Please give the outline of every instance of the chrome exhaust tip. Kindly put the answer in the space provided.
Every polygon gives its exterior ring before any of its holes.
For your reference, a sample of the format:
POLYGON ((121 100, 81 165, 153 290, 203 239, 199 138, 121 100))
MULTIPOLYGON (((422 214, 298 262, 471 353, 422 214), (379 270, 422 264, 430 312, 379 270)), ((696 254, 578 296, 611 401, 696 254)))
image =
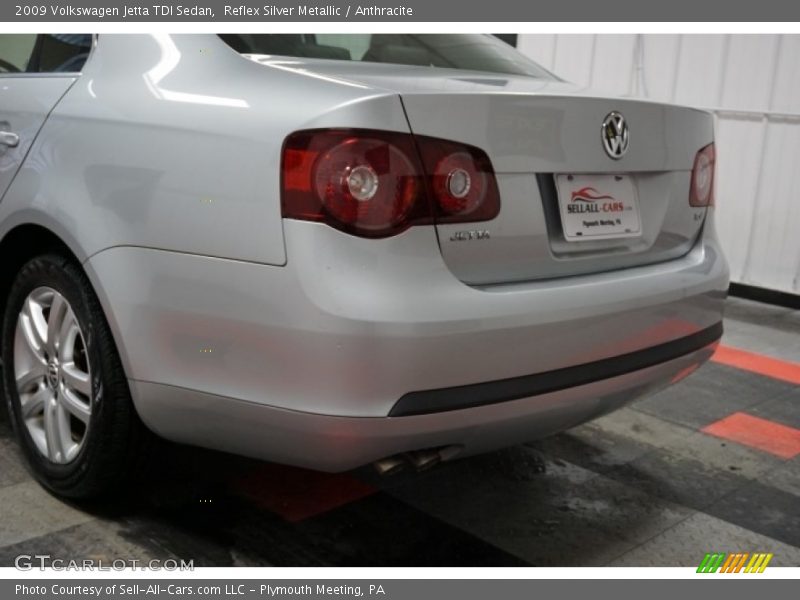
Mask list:
POLYGON ((380 475, 388 475, 393 474, 401 470, 408 464, 417 471, 424 471, 433 467, 444 461, 450 460, 462 451, 463 446, 457 445, 450 445, 441 447, 410 451, 384 458, 374 462, 373 466, 380 475))
POLYGON ((376 460, 373 464, 379 475, 384 476, 395 473, 403 469, 407 462, 400 456, 391 456, 377 461, 376 460))
POLYGON ((404 455, 410 464, 418 471, 422 471, 430 468, 438 464, 442 458, 441 453, 437 450, 422 450, 409 452, 404 455))

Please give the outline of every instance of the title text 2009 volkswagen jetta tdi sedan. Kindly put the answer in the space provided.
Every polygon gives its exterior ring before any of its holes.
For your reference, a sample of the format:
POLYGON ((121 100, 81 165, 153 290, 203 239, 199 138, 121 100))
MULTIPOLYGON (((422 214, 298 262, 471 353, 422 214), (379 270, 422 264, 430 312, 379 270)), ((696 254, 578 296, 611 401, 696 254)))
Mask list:
POLYGON ((24 452, 40 482, 60 494, 79 497, 101 493, 128 477, 152 432, 167 439, 320 470, 343 470, 375 462, 384 471, 406 460, 418 466, 541 437, 577 425, 681 378, 709 358, 721 334, 721 312, 729 275, 713 227, 714 146, 712 117, 701 111, 644 101, 601 97, 559 80, 495 38, 476 35, 156 35, 0 35, 0 224, 3 391, 24 452))

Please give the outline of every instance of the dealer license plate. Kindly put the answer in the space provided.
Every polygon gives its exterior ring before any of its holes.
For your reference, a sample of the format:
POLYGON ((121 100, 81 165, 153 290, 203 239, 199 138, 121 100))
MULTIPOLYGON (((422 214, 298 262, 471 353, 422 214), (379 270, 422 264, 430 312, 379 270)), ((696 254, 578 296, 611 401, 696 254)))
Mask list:
POLYGON ((564 237, 568 242, 640 236, 641 232, 639 204, 634 183, 629 175, 587 175, 557 174, 556 183, 564 237))

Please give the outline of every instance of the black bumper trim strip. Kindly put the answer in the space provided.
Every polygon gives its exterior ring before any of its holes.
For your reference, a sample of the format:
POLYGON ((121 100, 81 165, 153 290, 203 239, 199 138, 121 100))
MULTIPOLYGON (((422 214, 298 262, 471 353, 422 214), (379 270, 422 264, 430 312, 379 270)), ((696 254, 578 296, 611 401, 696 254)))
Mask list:
POLYGON ((719 340, 722 336, 723 326, 721 322, 688 336, 642 350, 592 362, 551 371, 482 383, 447 388, 410 392, 401 397, 389 413, 390 417, 413 416, 471 408, 519 399, 548 393, 591 383, 660 364, 680 357, 703 348, 719 340))

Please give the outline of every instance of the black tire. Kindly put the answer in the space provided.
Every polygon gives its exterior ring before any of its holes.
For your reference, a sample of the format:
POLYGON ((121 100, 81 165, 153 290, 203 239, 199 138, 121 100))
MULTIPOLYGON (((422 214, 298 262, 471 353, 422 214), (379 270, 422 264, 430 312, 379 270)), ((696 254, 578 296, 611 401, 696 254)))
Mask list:
POLYGON ((120 491, 140 473, 148 458, 153 436, 143 425, 135 411, 122 365, 103 311, 86 275, 74 261, 57 254, 47 254, 32 259, 21 268, 11 287, 2 321, 3 388, 11 421, 31 470, 40 483, 57 495, 75 499, 88 499, 120 491), (22 417, 20 397, 14 375, 14 343, 17 321, 25 300, 32 291, 45 285, 61 294, 68 302, 82 331, 86 357, 91 365, 91 411, 82 446, 75 457, 65 465, 51 461, 37 448, 22 417))

